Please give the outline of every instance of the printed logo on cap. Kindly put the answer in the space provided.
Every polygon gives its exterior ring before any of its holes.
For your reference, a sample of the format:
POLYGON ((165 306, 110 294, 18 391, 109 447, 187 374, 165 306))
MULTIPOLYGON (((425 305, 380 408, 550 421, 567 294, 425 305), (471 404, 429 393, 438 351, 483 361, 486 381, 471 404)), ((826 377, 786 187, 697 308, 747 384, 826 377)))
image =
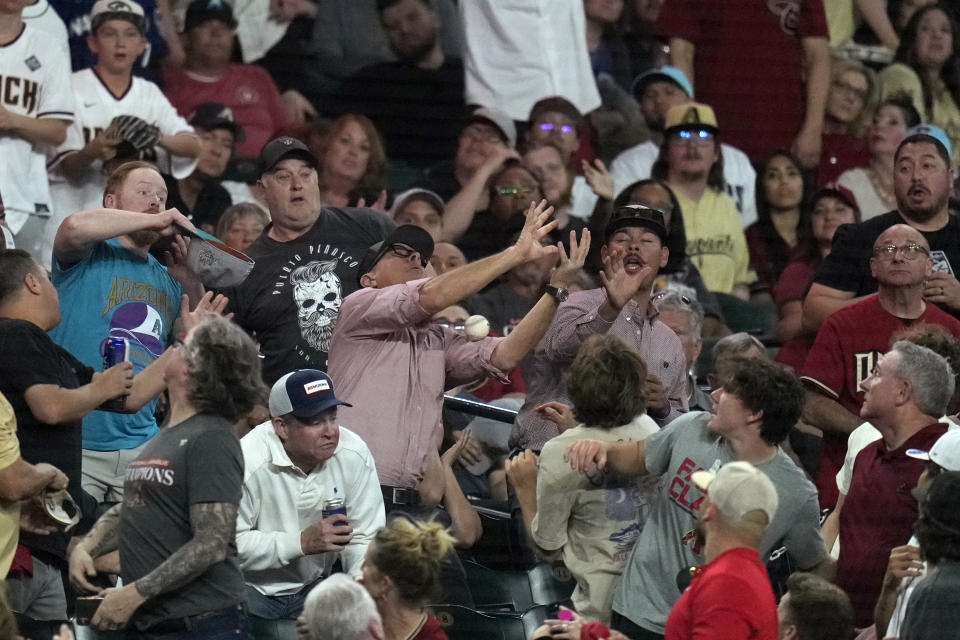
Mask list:
POLYGON ((693 123, 698 124, 702 122, 698 109, 695 107, 690 107, 685 113, 681 121, 683 123, 693 123))
POLYGON ((124 11, 129 12, 133 12, 132 7, 127 3, 120 0, 115 0, 109 3, 106 7, 111 11, 120 12, 124 11))
POLYGON ((305 384, 304 387, 305 393, 308 395, 318 392, 322 391, 326 391, 330 389, 329 383, 325 380, 318 380, 305 384))

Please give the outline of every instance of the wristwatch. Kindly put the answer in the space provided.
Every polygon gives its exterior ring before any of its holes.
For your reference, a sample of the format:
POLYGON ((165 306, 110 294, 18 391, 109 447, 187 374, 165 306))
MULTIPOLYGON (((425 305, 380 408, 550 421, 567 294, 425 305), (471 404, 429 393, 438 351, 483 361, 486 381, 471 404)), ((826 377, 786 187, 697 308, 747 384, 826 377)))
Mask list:
POLYGON ((547 284, 544 291, 549 295, 559 304, 567 300, 569 293, 565 287, 557 287, 547 284))

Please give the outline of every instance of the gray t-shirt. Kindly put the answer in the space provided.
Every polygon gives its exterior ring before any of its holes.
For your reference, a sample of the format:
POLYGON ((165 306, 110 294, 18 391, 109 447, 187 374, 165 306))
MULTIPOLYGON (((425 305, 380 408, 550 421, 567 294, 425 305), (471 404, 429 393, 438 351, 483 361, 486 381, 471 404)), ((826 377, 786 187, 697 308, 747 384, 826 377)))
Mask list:
MULTIPOLYGON (((697 547, 694 532, 698 519, 698 511, 705 494, 694 485, 690 477, 697 470, 716 471, 722 465, 734 459, 730 445, 707 427, 710 413, 692 412, 681 416, 645 440, 645 464, 649 473, 660 477, 660 499, 656 501, 633 551, 614 597, 613 610, 647 630, 662 634, 671 608, 681 594, 676 579, 681 569, 704 564, 703 549, 697 547)), ((757 466, 771 479, 777 490, 780 505, 759 549, 761 558, 766 558, 775 547, 785 546, 795 566, 807 570, 825 559, 827 554, 819 527, 819 509, 816 490, 800 469, 781 449, 773 459, 757 466)))
MULTIPOLYGON (((207 414, 199 414, 171 427, 162 429, 148 442, 140 455, 128 467, 125 476, 123 505, 120 524, 120 551, 123 582, 128 584, 150 573, 193 537, 189 511, 192 505, 202 503, 228 503, 238 505, 241 499, 243 476, 243 460, 240 445, 229 424, 223 417, 207 414)), ((239 603, 242 597, 243 581, 238 562, 235 539, 232 535, 227 557, 187 584, 149 600, 136 611, 131 623, 142 629, 162 621, 221 609, 239 603)))
POLYGON ((901 632, 901 640, 931 640, 952 637, 960 625, 960 562, 946 561, 929 573, 917 586, 908 604, 901 632))

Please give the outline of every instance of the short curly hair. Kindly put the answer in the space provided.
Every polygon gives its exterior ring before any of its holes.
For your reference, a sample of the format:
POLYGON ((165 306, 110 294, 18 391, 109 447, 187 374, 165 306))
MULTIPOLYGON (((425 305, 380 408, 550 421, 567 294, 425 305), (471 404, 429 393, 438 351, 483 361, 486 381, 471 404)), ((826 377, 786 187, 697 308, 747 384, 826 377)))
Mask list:
POLYGON ((575 419, 589 426, 610 429, 630 422, 646 410, 645 382, 647 375, 647 367, 642 357, 618 338, 608 335, 595 335, 584 342, 564 376, 564 380, 568 396, 573 403, 573 411, 575 419))
POLYGON ((794 372, 786 366, 765 360, 755 358, 741 361, 737 366, 731 378, 724 386, 727 391, 737 396, 746 408, 755 413, 762 412, 760 435, 766 443, 776 445, 782 442, 799 419, 803 406, 805 393, 802 385, 794 372))
POLYGON ((240 327, 219 315, 212 315, 207 317, 191 331, 183 347, 189 370, 188 397, 198 412, 218 414, 233 422, 247 414, 258 404, 265 404, 267 390, 262 380, 260 356, 256 344, 240 327))

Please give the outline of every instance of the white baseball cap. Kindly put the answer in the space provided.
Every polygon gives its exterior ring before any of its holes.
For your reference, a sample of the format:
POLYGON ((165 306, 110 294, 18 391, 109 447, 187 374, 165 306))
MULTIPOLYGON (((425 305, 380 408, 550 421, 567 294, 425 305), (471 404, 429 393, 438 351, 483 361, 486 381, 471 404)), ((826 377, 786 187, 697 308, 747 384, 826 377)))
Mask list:
POLYGON ((737 461, 724 464, 717 473, 702 471, 694 472, 691 477, 694 483, 702 490, 708 493, 710 500, 725 517, 738 523, 747 513, 758 510, 767 514, 768 522, 772 522, 778 508, 778 497, 775 487, 767 475, 748 462, 737 461))
POLYGON ((952 429, 942 435, 933 445, 928 452, 917 449, 908 449, 905 454, 916 459, 932 461, 947 471, 960 471, 960 430, 952 429))

